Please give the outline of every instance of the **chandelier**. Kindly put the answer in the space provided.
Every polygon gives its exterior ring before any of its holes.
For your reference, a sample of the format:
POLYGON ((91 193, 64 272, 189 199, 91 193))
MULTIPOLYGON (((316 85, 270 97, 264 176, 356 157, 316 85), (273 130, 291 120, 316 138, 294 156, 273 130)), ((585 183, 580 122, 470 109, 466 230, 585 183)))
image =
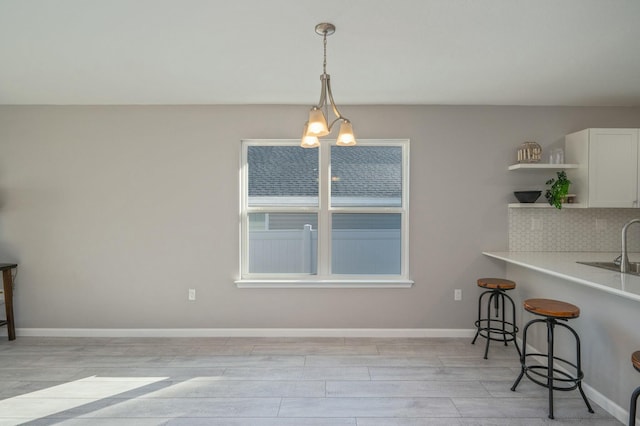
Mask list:
POLYGON ((342 146, 352 146, 356 144, 351 122, 341 114, 337 107, 333 98, 330 81, 330 75, 326 73, 326 66, 327 36, 332 35, 335 31, 335 26, 330 23, 321 23, 315 26, 315 32, 323 37, 324 56, 323 67, 323 72, 320 77, 321 83, 321 93, 319 103, 315 106, 311 108, 308 121, 305 123, 301 142, 301 146, 305 148, 314 148, 320 145, 319 138, 330 134, 334 124, 340 121, 340 129, 336 144, 342 146), (328 125, 329 107, 330 106, 336 118, 328 125))

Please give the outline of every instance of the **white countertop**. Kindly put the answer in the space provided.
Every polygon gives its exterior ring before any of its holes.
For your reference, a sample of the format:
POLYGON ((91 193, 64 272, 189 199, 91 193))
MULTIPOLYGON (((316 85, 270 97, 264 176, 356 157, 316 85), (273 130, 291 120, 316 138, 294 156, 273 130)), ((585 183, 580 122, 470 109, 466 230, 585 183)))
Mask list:
MULTIPOLYGON (((579 261, 612 261, 620 252, 483 252, 484 255, 547 274, 633 300, 640 301, 640 276, 625 274, 596 267, 575 263, 579 261)), ((629 256, 631 261, 640 261, 640 253, 631 253, 629 256)))

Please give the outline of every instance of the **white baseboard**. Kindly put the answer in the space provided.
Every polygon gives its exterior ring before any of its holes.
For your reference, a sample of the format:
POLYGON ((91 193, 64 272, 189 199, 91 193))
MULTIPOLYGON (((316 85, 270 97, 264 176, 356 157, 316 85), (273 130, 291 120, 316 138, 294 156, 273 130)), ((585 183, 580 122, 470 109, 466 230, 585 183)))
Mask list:
POLYGON ((587 383, 583 381, 583 389, 585 393, 589 399, 597 404, 614 417, 624 424, 627 424, 629 413, 628 408, 621 407, 611 400, 604 395, 599 392, 587 383))
POLYGON ((195 328, 173 329, 100 329, 78 328, 18 328, 15 333, 19 337, 152 337, 349 337, 408 338, 453 337, 461 337, 470 338, 474 336, 476 329, 407 329, 329 328, 325 329, 305 328, 195 328))

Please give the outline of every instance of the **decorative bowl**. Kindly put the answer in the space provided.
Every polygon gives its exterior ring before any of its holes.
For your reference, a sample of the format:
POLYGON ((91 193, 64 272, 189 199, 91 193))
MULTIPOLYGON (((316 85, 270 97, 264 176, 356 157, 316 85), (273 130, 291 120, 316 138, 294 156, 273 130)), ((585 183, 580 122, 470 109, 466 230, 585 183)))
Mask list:
POLYGON ((540 196, 542 191, 537 190, 539 191, 515 191, 514 194, 517 200, 521 203, 534 203, 540 196))

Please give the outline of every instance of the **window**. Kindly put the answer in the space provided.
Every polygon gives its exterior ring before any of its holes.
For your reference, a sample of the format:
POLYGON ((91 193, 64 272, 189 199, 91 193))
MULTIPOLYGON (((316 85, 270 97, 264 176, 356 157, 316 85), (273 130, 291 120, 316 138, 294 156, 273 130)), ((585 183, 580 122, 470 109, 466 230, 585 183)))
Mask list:
POLYGON ((410 286, 412 282, 408 278, 408 176, 409 140, 388 140, 360 141, 356 147, 341 147, 324 140, 318 149, 300 148, 298 140, 247 140, 242 142, 241 205, 241 276, 238 285, 247 287, 284 286, 352 287, 373 286, 410 286))

